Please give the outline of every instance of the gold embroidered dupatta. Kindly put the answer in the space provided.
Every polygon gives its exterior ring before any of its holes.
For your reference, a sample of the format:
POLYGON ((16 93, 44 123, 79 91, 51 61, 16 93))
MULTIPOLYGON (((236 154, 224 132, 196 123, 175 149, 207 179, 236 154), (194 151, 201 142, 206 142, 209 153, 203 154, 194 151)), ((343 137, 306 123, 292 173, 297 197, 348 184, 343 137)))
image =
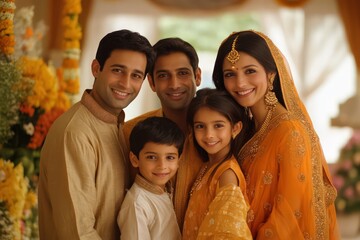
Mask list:
POLYGON ((263 34, 253 31, 265 40, 276 63, 287 114, 273 117, 264 132, 255 134, 245 145, 239 153, 246 179, 250 204, 250 210, 248 214, 248 222, 254 238, 260 239, 264 238, 275 239, 286 236, 295 239, 339 239, 338 234, 335 209, 333 204, 336 197, 336 189, 331 185, 330 175, 319 140, 306 109, 297 92, 286 60, 282 54, 269 38, 263 34), (297 186, 301 186, 301 182, 307 182, 303 191, 310 195, 306 197, 301 196, 292 198, 291 190, 295 197, 297 189, 288 189, 297 186), (282 176, 292 176, 286 171, 294 171, 295 165, 299 173, 293 182, 298 181, 292 186, 292 180, 282 176), (281 151, 290 151, 290 142, 296 146, 295 141, 302 144, 297 145, 292 154, 281 154, 281 151), (267 192, 263 189, 273 183, 272 190, 267 192), (286 192, 289 199, 283 199, 282 192, 286 192), (276 140, 287 146, 272 144, 276 140), (305 203, 291 203, 305 199, 305 203), (283 135, 291 135, 285 141, 283 135), (281 164, 280 161, 287 161, 292 163, 281 164), (291 206, 302 206, 297 209, 292 209, 291 206), (305 221, 310 221, 314 225, 310 226, 305 221), (311 214, 305 214, 308 207, 311 214), (288 236, 289 232, 298 236, 288 236), (287 129, 296 129, 291 132, 287 129), (281 168, 284 164, 287 168, 281 168), (311 189, 307 190, 310 185, 311 189))

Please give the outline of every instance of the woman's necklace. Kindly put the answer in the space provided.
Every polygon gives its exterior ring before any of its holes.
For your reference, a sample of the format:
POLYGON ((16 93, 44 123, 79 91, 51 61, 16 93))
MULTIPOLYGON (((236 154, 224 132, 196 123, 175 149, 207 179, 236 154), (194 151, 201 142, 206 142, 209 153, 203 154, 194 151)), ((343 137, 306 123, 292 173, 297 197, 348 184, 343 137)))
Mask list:
POLYGON ((208 164, 206 164, 202 169, 198 175, 190 191, 189 195, 192 196, 193 192, 193 191, 197 189, 205 174, 207 170, 208 166, 208 164))
POLYGON ((275 110, 275 106, 271 108, 270 107, 264 121, 261 126, 257 133, 259 136, 263 136, 262 135, 265 131, 270 123, 270 121, 272 117, 273 113, 275 110))

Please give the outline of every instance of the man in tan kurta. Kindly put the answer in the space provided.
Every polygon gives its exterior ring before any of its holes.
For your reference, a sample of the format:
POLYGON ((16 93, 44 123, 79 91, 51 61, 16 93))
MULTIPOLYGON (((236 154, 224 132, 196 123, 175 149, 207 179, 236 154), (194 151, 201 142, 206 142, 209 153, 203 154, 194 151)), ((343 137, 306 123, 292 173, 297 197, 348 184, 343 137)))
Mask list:
POLYGON ((92 63, 92 72, 95 79, 93 89, 85 91, 81 100, 55 121, 48 134, 41 153, 39 184, 39 230, 41 239, 99 239, 114 240, 120 238, 120 232, 116 222, 117 215, 124 197, 125 189, 128 183, 125 153, 127 152, 121 125, 124 119, 124 108, 137 96, 147 72, 153 61, 153 50, 147 39, 137 33, 126 30, 121 30, 107 34, 100 42, 95 59, 92 63))
MULTIPOLYGON (((198 65, 198 57, 194 48, 188 43, 178 38, 169 38, 160 40, 153 46, 156 53, 154 68, 149 70, 148 78, 151 89, 158 95, 162 108, 146 113, 124 123, 124 133, 125 139, 128 145, 130 133, 136 123, 150 116, 161 116, 166 117, 172 120, 182 129, 186 136, 183 152, 180 158, 179 167, 175 181, 174 180, 175 193, 173 198, 175 211, 180 229, 182 229, 183 221, 189 197, 190 189, 202 164, 202 161, 195 148, 193 142, 193 137, 188 133, 188 129, 186 121, 186 115, 189 104, 196 92, 196 88, 200 85, 201 79, 201 71, 198 65)), ((135 176, 133 168, 132 171, 132 181, 135 176)))

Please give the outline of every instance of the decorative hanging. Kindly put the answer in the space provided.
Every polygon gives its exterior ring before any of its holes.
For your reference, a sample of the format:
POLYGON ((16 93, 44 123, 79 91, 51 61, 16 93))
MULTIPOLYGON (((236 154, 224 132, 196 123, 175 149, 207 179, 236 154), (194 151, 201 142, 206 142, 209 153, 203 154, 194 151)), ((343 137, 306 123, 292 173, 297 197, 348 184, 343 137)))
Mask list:
POLYGON ((79 91, 80 73, 79 69, 80 49, 80 41, 82 37, 82 31, 81 27, 79 23, 79 16, 82 10, 81 5, 81 0, 66 0, 64 7, 64 17, 62 22, 64 28, 63 51, 63 60, 62 64, 63 72, 63 79, 66 85, 65 87, 65 91, 71 94, 77 94, 79 91))
POLYGON ((276 0, 276 2, 280 4, 282 6, 294 8, 299 7, 303 7, 308 0, 276 0))
POLYGON ((162 7, 173 8, 173 9, 200 10, 218 10, 222 8, 233 7, 240 4, 245 2, 247 0, 224 0, 220 1, 216 0, 198 0, 196 1, 192 0, 152 0, 150 1, 162 7))

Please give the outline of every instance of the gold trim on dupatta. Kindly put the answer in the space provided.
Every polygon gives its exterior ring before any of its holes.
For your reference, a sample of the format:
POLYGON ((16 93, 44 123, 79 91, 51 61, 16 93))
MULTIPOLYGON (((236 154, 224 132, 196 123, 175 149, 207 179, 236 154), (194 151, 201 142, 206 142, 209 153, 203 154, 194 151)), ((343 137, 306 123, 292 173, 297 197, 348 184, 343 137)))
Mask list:
POLYGON ((329 229, 327 213, 327 207, 334 202, 336 196, 336 192, 335 188, 331 186, 329 173, 318 137, 314 130, 311 120, 299 96, 294 84, 288 63, 283 55, 270 39, 262 33, 256 31, 252 31, 264 39, 268 45, 277 67, 281 87, 286 109, 287 109, 288 113, 275 116, 271 120, 263 134, 255 134, 241 150, 239 155, 241 159, 246 156, 251 155, 249 159, 253 159, 259 148, 259 146, 268 132, 280 122, 287 118, 299 120, 304 126, 311 140, 312 182, 313 180, 313 195, 312 197, 316 214, 315 218, 316 239, 329 239, 329 229))

